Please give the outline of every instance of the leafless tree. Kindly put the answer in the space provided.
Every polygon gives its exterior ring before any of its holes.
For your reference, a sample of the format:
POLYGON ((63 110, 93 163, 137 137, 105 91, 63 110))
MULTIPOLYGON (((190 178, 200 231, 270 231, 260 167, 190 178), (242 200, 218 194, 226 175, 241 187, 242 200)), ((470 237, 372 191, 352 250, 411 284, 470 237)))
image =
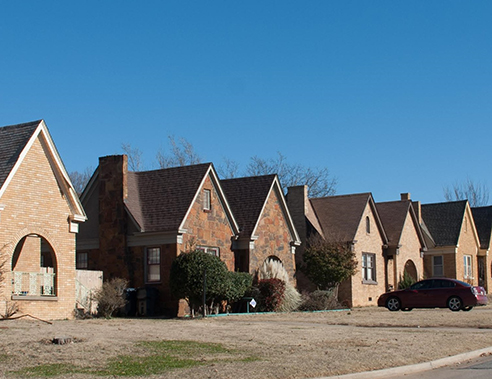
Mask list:
POLYGON ((130 144, 126 143, 122 143, 121 147, 124 153, 127 155, 128 159, 128 166, 131 171, 142 171, 144 168, 143 160, 142 156, 143 152, 138 148, 133 148, 130 144))
POLYGON ((184 138, 180 138, 177 142, 174 136, 168 136, 170 147, 170 153, 166 155, 162 148, 158 151, 156 156, 159 168, 163 168, 176 167, 188 165, 198 164, 202 161, 199 155, 196 153, 192 144, 184 138))
POLYGON ((290 164, 282 154, 278 151, 276 159, 266 159, 255 156, 251 158, 250 162, 246 168, 246 174, 250 176, 254 176, 272 174, 276 173, 279 177, 281 184, 286 188, 292 186, 303 185, 307 185, 309 189, 309 197, 322 197, 336 194, 337 179, 331 176, 327 167, 317 168, 305 167, 299 164, 290 164))
POLYGON ((483 183, 475 182, 468 177, 465 182, 456 183, 451 187, 444 187, 444 196, 446 201, 468 200, 471 207, 475 207, 484 206, 488 205, 489 197, 489 190, 487 186, 483 183))
POLYGON ((92 175, 93 171, 94 171, 92 167, 87 167, 83 172, 75 171, 70 172, 69 175, 71 181, 77 194, 80 196, 84 190, 92 175))
POLYGON ((222 163, 219 164, 216 168, 218 173, 221 178, 226 179, 231 179, 237 177, 239 174, 239 169, 240 165, 235 161, 231 160, 227 158, 223 158, 222 163))

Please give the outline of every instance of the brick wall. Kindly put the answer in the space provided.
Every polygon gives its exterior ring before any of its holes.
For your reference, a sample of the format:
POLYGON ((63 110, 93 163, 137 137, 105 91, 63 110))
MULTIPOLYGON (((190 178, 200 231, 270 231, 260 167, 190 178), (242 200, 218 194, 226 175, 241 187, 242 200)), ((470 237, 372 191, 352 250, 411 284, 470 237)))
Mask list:
MULTIPOLYGON (((0 225, 0 251, 10 263, 16 247, 23 238, 30 234, 38 235, 48 242, 55 254, 56 286, 56 298, 32 301, 27 299, 16 300, 23 313, 27 313, 45 319, 57 319, 72 318, 75 305, 75 234, 69 232, 69 217, 71 212, 67 202, 58 184, 46 155, 47 153, 38 139, 27 154, 22 164, 2 197, 1 202, 5 207, 1 214, 0 225)), ((39 272, 39 253, 19 260, 19 267, 34 268, 39 272)), ((4 285, 0 298, 10 298, 11 290, 10 285, 4 285)))

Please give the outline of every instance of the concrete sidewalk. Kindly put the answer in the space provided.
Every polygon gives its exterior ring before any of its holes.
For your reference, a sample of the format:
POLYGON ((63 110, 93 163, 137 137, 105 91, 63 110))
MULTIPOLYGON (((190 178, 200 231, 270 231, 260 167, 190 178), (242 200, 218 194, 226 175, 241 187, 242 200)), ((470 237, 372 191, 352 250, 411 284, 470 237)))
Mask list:
POLYGON ((387 378, 392 378, 406 374, 416 373, 443 367, 466 361, 487 355, 492 355, 492 346, 490 347, 449 357, 444 358, 429 362, 385 369, 364 372, 327 377, 313 378, 316 379, 357 379, 376 378, 380 379, 387 378))

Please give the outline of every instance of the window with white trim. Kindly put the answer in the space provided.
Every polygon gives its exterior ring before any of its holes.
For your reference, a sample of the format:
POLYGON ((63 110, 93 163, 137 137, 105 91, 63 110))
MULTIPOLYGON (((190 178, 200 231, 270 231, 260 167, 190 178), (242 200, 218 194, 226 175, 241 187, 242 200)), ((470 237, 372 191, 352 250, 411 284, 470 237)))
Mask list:
POLYGON ((473 278, 472 265, 472 256, 470 255, 464 255, 464 278, 467 279, 471 279, 473 278))
POLYGON ((205 253, 213 255, 219 257, 219 248, 217 247, 210 247, 201 246, 197 247, 197 250, 201 251, 205 253))
POLYGON ((161 249, 156 247, 152 248, 147 248, 147 257, 146 278, 146 282, 159 282, 161 278, 160 274, 161 256, 161 249))
POLYGON ((372 253, 362 253, 362 278, 364 282, 376 282, 376 255, 372 253))
POLYGON ((440 277, 444 276, 443 256, 432 256, 432 275, 435 277, 440 277))
POLYGON ((207 211, 211 210, 211 191, 208 189, 204 189, 203 196, 203 210, 207 211))

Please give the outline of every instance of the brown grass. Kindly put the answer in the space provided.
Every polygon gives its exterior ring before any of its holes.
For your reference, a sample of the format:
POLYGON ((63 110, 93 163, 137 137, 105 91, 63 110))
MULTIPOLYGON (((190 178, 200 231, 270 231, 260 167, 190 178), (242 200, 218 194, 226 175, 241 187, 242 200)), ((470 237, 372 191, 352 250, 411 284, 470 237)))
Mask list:
MULTIPOLYGON (((235 353, 227 359, 215 360, 205 360, 202 366, 175 370, 166 373, 165 378, 201 377, 208 378, 301 378, 325 376, 419 363, 487 347, 492 339, 492 306, 474 309, 470 312, 452 312, 448 310, 414 310, 410 312, 392 312, 379 308, 364 308, 338 312, 274 314, 231 316, 191 320, 130 319, 58 321, 51 325, 29 320, 0 321, 0 376, 14 369, 49 363, 64 363, 81 367, 102 367, 112 358, 123 355, 149 354, 136 345, 140 341, 178 340, 220 343, 235 353), (66 345, 53 345, 50 340, 60 336, 72 337, 76 342, 66 345)), ((59 378, 90 378, 88 374, 66 374, 59 378)))

